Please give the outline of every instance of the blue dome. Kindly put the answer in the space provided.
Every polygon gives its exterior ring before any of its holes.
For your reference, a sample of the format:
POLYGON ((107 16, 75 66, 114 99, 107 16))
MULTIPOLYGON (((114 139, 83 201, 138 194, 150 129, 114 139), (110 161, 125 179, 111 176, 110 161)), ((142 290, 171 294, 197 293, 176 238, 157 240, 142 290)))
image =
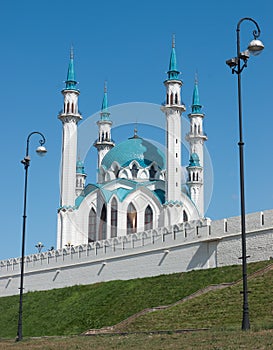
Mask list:
POLYGON ((149 166, 153 161, 157 164, 160 169, 165 169, 165 157, 162 151, 158 149, 155 145, 139 137, 133 137, 119 144, 110 150, 105 156, 102 161, 102 165, 104 165, 108 170, 114 161, 118 162, 121 167, 125 167, 129 165, 131 161, 136 160, 140 166, 145 167, 149 166))

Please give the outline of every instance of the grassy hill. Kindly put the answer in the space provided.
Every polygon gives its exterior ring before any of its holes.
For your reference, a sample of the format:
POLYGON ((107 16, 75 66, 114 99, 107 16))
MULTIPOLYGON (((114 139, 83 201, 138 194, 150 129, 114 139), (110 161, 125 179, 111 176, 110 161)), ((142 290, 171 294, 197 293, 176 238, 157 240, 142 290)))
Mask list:
MULTIPOLYGON (((114 325, 134 314, 144 309, 158 306, 171 304, 209 285, 236 281, 241 278, 241 266, 231 266, 215 269, 204 270, 125 281, 114 281, 85 286, 77 286, 43 292, 32 292, 24 295, 23 306, 23 333, 25 337, 34 336, 67 335, 79 334, 91 328, 99 328, 114 325)), ((137 318, 131 323, 119 326, 119 330, 126 331, 166 329, 171 330, 182 328, 198 328, 202 327, 230 329, 240 329, 241 323, 242 298, 240 294, 241 286, 237 285, 208 293, 168 309, 147 314, 137 318)), ((251 325, 258 328, 273 328, 272 310, 273 303, 272 298, 273 274, 272 270, 249 280, 249 288, 252 292, 249 297, 251 325)), ((0 338, 15 338, 17 327, 19 296, 0 298, 0 338)), ((250 274, 262 268, 270 263, 269 261, 248 264, 248 273, 250 274)))

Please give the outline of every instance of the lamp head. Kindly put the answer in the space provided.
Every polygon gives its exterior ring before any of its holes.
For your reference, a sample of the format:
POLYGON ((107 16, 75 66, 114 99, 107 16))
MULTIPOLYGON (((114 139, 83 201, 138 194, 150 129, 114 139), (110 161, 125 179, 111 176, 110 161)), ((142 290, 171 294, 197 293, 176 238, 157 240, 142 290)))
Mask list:
POLYGON ((46 148, 44 146, 41 146, 37 147, 36 151, 39 156, 43 157, 47 152, 46 148))
POLYGON ((250 55, 250 54, 249 50, 244 50, 246 51, 241 52, 239 56, 239 57, 245 61, 247 61, 249 59, 250 55))
POLYGON ((248 50, 250 53, 251 54, 255 56, 259 55, 264 48, 264 47, 263 43, 259 40, 257 39, 255 39, 251 41, 248 46, 248 50))
POLYGON ((236 58, 232 58, 228 60, 226 60, 226 64, 231 68, 236 67, 238 63, 238 59, 236 58))

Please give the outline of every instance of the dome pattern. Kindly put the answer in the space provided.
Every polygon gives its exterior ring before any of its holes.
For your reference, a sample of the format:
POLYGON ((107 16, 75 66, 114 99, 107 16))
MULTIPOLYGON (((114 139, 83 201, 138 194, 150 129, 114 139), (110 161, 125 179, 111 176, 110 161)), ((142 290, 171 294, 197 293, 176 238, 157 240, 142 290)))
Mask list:
POLYGON ((118 163, 122 167, 127 167, 134 159, 138 162, 140 166, 145 167, 149 166, 154 161, 160 169, 165 169, 165 156, 162 151, 150 142, 139 137, 135 136, 117 145, 108 152, 102 160, 102 164, 106 169, 110 168, 114 161, 118 163))

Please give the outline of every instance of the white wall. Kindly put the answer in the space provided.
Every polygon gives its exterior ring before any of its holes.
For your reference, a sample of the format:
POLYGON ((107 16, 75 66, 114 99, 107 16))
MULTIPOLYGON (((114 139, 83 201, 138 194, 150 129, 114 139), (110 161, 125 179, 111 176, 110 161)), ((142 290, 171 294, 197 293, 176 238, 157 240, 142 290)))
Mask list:
MULTIPOLYGON (((122 279, 122 280, 188 271, 194 269, 201 269, 241 263, 239 259, 241 253, 240 217, 236 217, 211 222, 207 219, 187 223, 117 238, 85 245, 27 256, 25 261, 24 292, 57 288, 81 284, 90 284, 103 281, 122 279)), ((273 209, 262 213, 251 214, 246 216, 247 228, 247 255, 250 255, 249 262, 270 259, 273 255, 273 209)), ((20 264, 20 258, 0 261, 0 296, 19 294, 20 264)))

